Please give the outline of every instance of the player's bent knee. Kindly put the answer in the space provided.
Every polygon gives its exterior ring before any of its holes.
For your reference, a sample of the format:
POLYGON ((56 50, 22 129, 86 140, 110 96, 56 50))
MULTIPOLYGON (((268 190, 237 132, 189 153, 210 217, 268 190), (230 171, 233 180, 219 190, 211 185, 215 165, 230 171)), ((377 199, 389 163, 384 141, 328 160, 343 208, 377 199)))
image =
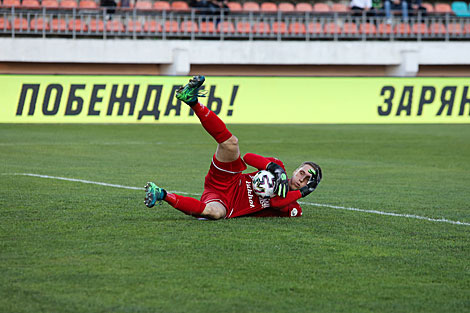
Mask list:
POLYGON ((238 138, 232 135, 231 137, 222 143, 220 145, 225 148, 231 150, 238 150, 238 138))
POLYGON ((204 209, 204 210, 201 215, 208 218, 216 220, 224 218, 226 214, 226 210, 224 206, 220 203, 216 202, 210 202, 212 203, 208 203, 204 209))
POLYGON ((222 162, 230 162, 234 161, 239 157, 240 153, 238 143, 238 138, 232 135, 229 139, 219 144, 217 148, 216 155, 217 160, 221 161, 222 162))
POLYGON ((217 151, 226 155, 231 154, 235 155, 235 159, 238 158, 239 153, 239 149, 238 138, 232 135, 229 139, 219 144, 217 151))

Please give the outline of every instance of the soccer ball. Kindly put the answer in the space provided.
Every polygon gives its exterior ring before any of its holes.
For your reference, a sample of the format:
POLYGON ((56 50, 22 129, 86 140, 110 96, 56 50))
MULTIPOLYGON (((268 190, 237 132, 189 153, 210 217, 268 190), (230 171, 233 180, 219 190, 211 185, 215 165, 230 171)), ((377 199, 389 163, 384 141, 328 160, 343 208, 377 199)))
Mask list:
POLYGON ((255 194, 262 198, 270 198, 274 196, 274 191, 275 179, 274 175, 270 172, 265 170, 261 170, 252 178, 252 182, 253 190, 255 194))

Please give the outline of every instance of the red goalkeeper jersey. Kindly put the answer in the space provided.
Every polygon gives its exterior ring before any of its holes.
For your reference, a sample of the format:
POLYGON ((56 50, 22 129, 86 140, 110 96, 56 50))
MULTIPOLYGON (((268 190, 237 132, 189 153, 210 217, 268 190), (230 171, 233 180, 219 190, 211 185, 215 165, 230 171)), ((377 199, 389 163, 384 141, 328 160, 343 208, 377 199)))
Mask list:
MULTIPOLYGON (((252 179, 256 172, 244 174, 240 173, 237 186, 231 191, 227 198, 231 198, 228 202, 227 213, 226 218, 232 218, 242 216, 269 217, 300 217, 302 214, 302 209, 297 201, 301 196, 300 191, 289 191, 285 199, 278 196, 268 199, 259 197, 253 192, 252 185, 252 179)), ((248 153, 242 158, 247 164, 260 170, 265 169, 268 163, 273 162, 279 165, 285 170, 284 164, 278 159, 269 157, 269 158, 254 154, 248 153)))

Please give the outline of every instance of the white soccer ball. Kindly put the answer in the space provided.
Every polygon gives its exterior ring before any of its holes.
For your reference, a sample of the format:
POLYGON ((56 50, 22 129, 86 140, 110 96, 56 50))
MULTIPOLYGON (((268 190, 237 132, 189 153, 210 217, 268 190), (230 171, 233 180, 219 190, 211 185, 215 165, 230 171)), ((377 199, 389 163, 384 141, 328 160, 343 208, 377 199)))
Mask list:
POLYGON ((274 196, 274 191, 275 179, 274 175, 270 172, 265 170, 261 170, 252 178, 252 182, 253 190, 255 194, 262 198, 270 198, 274 196))

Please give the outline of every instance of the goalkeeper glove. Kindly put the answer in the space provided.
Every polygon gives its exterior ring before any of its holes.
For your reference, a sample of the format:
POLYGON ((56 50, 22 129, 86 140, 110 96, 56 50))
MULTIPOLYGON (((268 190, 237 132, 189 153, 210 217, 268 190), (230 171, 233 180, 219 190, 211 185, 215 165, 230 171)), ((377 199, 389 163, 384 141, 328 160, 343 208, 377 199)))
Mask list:
POLYGON ((302 187, 300 190, 302 198, 305 197, 315 190, 322 178, 322 172, 320 167, 318 165, 318 168, 311 169, 308 171, 311 175, 311 176, 306 186, 302 187))
POLYGON ((279 165, 273 162, 270 162, 265 169, 272 173, 275 177, 275 184, 274 193, 284 198, 286 197, 288 190, 288 178, 286 173, 283 168, 279 165))

